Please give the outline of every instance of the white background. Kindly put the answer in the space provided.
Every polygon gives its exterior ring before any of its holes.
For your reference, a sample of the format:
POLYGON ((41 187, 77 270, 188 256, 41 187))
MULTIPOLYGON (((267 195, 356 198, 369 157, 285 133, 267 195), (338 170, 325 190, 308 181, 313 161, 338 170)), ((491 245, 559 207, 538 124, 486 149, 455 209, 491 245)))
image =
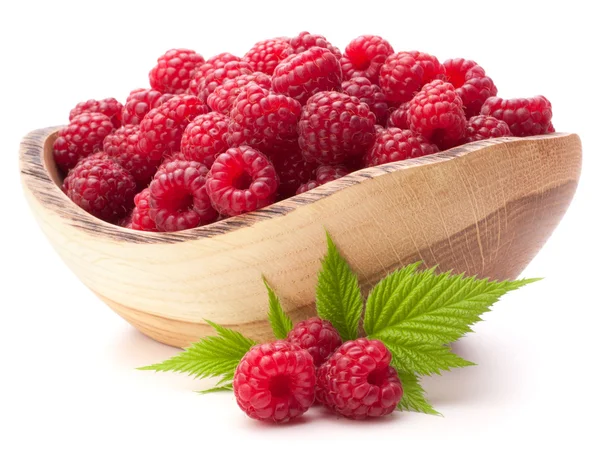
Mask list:
POLYGON ((598 229, 600 152, 599 127, 598 17, 585 2, 570 1, 554 7, 552 2, 373 2, 284 1, 272 2, 129 2, 97 2, 3 2, 0 8, 0 153, 4 169, 0 182, 0 265, 0 454, 101 454, 254 453, 319 453, 326 447, 345 453, 374 453, 385 448, 396 453, 524 453, 546 453, 547 449, 566 449, 566 453, 598 453, 598 323, 600 314, 598 229), (390 418, 362 423, 339 420, 311 410, 301 422, 286 426, 266 426, 248 419, 236 406, 232 394, 196 395, 203 384, 183 376, 136 371, 135 367, 159 361, 178 352, 144 337, 104 306, 62 263, 36 225, 21 193, 17 163, 18 140, 31 129, 65 123, 70 109, 81 100, 114 96, 123 101, 132 88, 148 86, 147 73, 161 53, 172 47, 189 47, 208 57, 225 50, 241 56, 254 42, 269 37, 296 34, 303 30, 320 33, 342 49, 354 36, 369 33, 385 36, 397 51, 417 49, 445 58, 462 56, 476 60, 486 69, 505 98, 543 94, 552 100, 556 130, 580 133, 584 148, 584 169, 578 193, 562 224, 523 275, 529 277, 540 276, 546 279, 508 296, 454 349, 479 365, 424 380, 432 404, 444 414, 444 418, 397 412, 390 418))

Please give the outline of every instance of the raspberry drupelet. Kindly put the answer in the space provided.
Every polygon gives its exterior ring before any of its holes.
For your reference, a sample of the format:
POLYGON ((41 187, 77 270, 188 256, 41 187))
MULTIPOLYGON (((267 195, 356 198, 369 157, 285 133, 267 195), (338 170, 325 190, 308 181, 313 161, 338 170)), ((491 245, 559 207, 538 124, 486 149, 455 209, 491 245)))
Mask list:
POLYGON ((273 72, 272 83, 274 92, 284 94, 304 104, 310 96, 318 92, 330 90, 334 91, 341 89, 342 75, 339 61, 331 51, 321 47, 314 47, 300 53, 291 55, 279 63, 273 72))
POLYGON ((258 42, 244 55, 243 60, 249 63, 254 71, 262 72, 268 75, 272 75, 279 62, 295 52, 293 50, 288 40, 280 38, 273 38, 258 42))
POLYGON ((323 320, 317 317, 314 317, 297 323, 287 335, 287 341, 300 347, 307 350, 313 359, 315 367, 318 367, 325 362, 342 343, 342 340, 339 334, 329 321, 323 320))
POLYGON ((210 94, 207 99, 207 103, 212 110, 227 115, 229 115, 234 104, 241 91, 250 83, 254 83, 265 89, 270 90, 272 86, 271 77, 261 72, 255 72, 250 74, 244 74, 231 79, 227 79, 210 94))
POLYGON ((192 161, 174 160, 160 167, 149 186, 150 192, 150 208, 149 213, 150 217, 156 224, 157 230, 168 232, 178 231, 192 228, 213 222, 217 219, 218 214, 212 206, 206 190, 206 184, 208 169, 203 164, 192 161))
POLYGON ((340 61, 344 78, 346 80, 358 77, 364 77, 370 80, 374 84, 379 84, 379 75, 380 69, 388 56, 394 53, 394 51, 390 43, 381 37, 373 35, 362 35, 352 40, 345 49, 345 51, 340 61))
POLYGON ((266 206, 274 202, 279 182, 275 168, 270 160, 263 154, 249 146, 241 146, 236 148, 231 148, 218 156, 212 166, 207 179, 206 188, 212 204, 220 214, 231 216, 253 211, 266 206))
POLYGON ((164 102, 173 97, 173 94, 165 94, 153 89, 135 89, 130 94, 127 99, 122 111, 122 125, 139 125, 145 116, 150 110, 159 106, 164 102))
POLYGON ((466 124, 466 119, 461 99, 451 84, 438 79, 425 86, 410 102, 408 116, 411 130, 416 133, 422 135, 443 150, 450 148, 460 143, 464 135, 466 124))
POLYGON ((293 52, 297 54, 305 51, 313 47, 318 47, 327 49, 334 54, 337 59, 340 59, 342 55, 339 49, 331 44, 324 36, 316 34, 312 34, 306 31, 302 31, 299 35, 290 39, 289 43, 293 52))
POLYGON ((374 142, 376 117, 367 104, 361 102, 358 98, 341 93, 328 91, 317 93, 311 97, 303 108, 301 117, 298 125, 299 137, 299 144, 304 157, 308 161, 323 164, 339 164, 354 156, 363 155, 374 142))
POLYGON ((481 109, 481 114, 492 116, 507 123, 511 131, 514 136, 521 137, 544 134, 553 131, 552 120, 552 107, 550 101, 542 95, 531 98, 504 99, 497 97, 488 98, 483 105, 481 109))
POLYGON ((122 113, 123 105, 113 97, 100 100, 90 99, 90 100, 78 103, 70 112, 69 117, 69 121, 70 121, 77 116, 84 113, 100 113, 106 115, 111 121, 115 129, 118 128, 122 125, 122 113))
POLYGON ((394 368, 390 366, 392 355, 381 341, 360 338, 343 343, 334 353, 317 371, 317 385, 316 392, 317 400, 339 414, 352 419, 363 419, 369 417, 378 417, 390 414, 395 410, 403 395, 402 385, 394 368))
POLYGON ((509 126, 503 121, 490 116, 481 115, 472 117, 468 120, 465 133, 464 142, 467 143, 485 139, 500 137, 505 137, 512 136, 509 126))
POLYGON ((149 76, 150 86, 157 91, 164 93, 181 94, 185 93, 189 86, 190 82, 194 77, 196 69, 204 62, 204 58, 199 54, 192 50, 184 49, 171 49, 158 58, 156 66, 150 71, 149 76))
POLYGON ((84 113, 74 117, 68 125, 59 130, 58 136, 53 145, 53 156, 56 164, 65 173, 72 169, 80 160, 97 152, 102 151, 104 138, 113 131, 113 124, 110 119, 105 115, 97 112, 95 113, 84 113))
POLYGON ((278 423, 286 422, 303 414, 311 407, 315 398, 315 384, 316 380, 315 367, 311 355, 305 350, 295 345, 285 341, 276 342, 253 346, 244 356, 236 368, 233 381, 233 389, 238 405, 249 417, 262 421, 268 421, 278 423))
POLYGON ((228 148, 227 141, 229 122, 229 117, 217 112, 210 112, 198 116, 191 122, 188 125, 184 131, 181 142, 181 151, 183 155, 187 160, 201 162, 210 169, 216 157, 228 148))
POLYGON ((394 127, 386 129, 377 130, 375 142, 365 156, 365 164, 369 167, 418 157, 433 154, 439 151, 437 147, 429 142, 423 137, 408 130, 403 130, 394 127))
POLYGON ((122 166, 110 159, 103 152, 81 160, 69 173, 63 183, 63 191, 73 202, 84 210, 98 218, 111 223, 116 223, 128 214, 133 206, 134 198, 136 191, 136 183, 133 177, 122 166))
POLYGON ((457 92, 462 99, 467 118, 478 115, 484 102, 490 97, 496 96, 497 90, 491 78, 487 77, 483 68, 473 61, 460 58, 446 60, 444 63, 446 74, 444 78, 455 87, 457 92))
POLYGON ((364 77, 358 77, 344 81, 340 90, 348 95, 356 97, 362 102, 367 104, 371 110, 376 116, 378 124, 385 125, 388 115, 388 105, 386 101, 385 96, 378 85, 373 84, 370 80, 364 77))

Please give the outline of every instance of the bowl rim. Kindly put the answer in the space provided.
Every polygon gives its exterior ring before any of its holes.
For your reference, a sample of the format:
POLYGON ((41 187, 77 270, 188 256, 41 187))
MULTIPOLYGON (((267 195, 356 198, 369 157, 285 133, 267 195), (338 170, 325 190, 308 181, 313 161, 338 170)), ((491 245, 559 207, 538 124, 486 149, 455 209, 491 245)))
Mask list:
POLYGON ((459 158, 494 145, 526 141, 535 141, 576 136, 572 133, 552 133, 538 136, 520 137, 504 137, 484 140, 462 145, 434 154, 357 170, 343 177, 327 183, 306 192, 278 202, 252 212, 228 218, 203 226, 176 232, 150 232, 133 230, 98 219, 75 204, 68 198, 52 175, 57 175, 56 166, 51 158, 51 146, 61 126, 52 126, 31 131, 21 140, 19 161, 22 184, 36 199, 44 207, 57 214, 72 226, 89 234, 115 238, 133 243, 154 244, 176 243, 203 238, 209 238, 251 226, 264 220, 283 216, 301 207, 329 197, 342 190, 380 176, 419 166, 426 166, 459 158))

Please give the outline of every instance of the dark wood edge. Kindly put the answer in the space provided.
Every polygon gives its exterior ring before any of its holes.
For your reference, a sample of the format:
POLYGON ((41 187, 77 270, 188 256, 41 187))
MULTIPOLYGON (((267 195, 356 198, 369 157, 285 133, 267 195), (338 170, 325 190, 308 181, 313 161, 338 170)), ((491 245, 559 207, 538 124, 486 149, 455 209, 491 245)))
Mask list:
POLYGON ((300 207, 328 197, 341 190, 379 176, 415 167, 434 164, 458 158, 494 145, 519 141, 535 141, 576 136, 570 133, 555 133, 547 135, 522 138, 510 137, 486 140, 460 146, 434 155, 363 169, 299 195, 253 212, 230 218, 209 225, 174 233, 158 233, 135 231, 105 222, 91 215, 71 202, 52 178, 49 169, 55 163, 47 161, 44 152, 45 144, 61 127, 57 126, 34 130, 25 136, 20 145, 20 171, 23 184, 41 204, 59 215, 72 226, 83 230, 90 235, 106 236, 127 242, 144 244, 155 243, 176 243, 201 238, 208 238, 230 232, 274 217, 283 216, 300 207))

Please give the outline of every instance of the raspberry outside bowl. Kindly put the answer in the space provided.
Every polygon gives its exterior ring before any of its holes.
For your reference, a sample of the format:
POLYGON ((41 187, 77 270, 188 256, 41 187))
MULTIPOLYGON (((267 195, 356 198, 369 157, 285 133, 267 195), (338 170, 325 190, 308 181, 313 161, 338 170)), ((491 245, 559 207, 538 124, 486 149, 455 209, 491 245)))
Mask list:
POLYGON ((365 290, 395 268, 421 259, 425 265, 496 279, 515 279, 542 247, 566 211, 575 192, 581 169, 581 142, 576 134, 561 133, 523 138, 502 138, 471 143, 434 155, 360 170, 307 192, 259 210, 202 227, 174 233, 135 232, 97 219, 73 204, 60 189, 61 179, 51 154, 58 127, 35 130, 24 138, 20 151, 21 174, 25 195, 39 224, 60 256, 82 281, 110 307, 146 335, 169 345, 183 347, 212 332, 203 319, 215 321, 260 341, 271 338, 266 314, 267 296, 260 276, 264 274, 295 321, 314 316, 314 291, 321 258, 325 250, 324 228, 329 231, 357 274, 365 290))

